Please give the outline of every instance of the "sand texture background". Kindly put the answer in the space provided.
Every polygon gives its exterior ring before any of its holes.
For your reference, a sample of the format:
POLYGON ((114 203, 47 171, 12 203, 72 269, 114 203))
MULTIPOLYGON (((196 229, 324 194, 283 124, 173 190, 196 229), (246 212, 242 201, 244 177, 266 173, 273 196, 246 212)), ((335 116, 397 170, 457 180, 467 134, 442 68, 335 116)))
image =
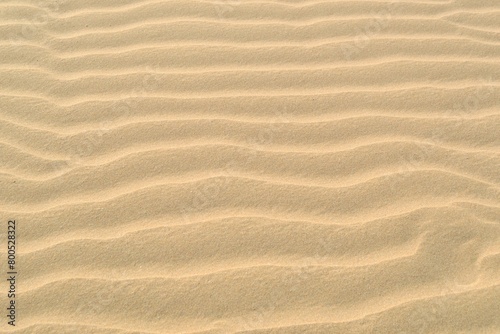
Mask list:
POLYGON ((500 333, 500 0, 418 0, 412 1, 330 0, 163 1, 151 0, 7 0, 0 2, 0 198, 1 236, 0 333, 104 334, 203 333, 291 334, 334 333, 412 334, 500 333), (16 328, 7 325, 7 220, 17 221, 18 294, 16 328))

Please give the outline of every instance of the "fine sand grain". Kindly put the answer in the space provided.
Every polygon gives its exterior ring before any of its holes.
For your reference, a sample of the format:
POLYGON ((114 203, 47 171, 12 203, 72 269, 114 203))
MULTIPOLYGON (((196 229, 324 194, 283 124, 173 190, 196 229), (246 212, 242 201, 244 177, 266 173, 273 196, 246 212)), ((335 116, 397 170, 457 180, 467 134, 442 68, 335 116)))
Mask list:
POLYGON ((360 0, 8 0, 0 2, 0 196, 1 238, 0 333, 39 334, 215 334, 222 333, 271 334, 411 334, 500 333, 500 0, 414 0, 398 1, 360 0), (8 325, 7 220, 16 220, 16 327, 8 325))

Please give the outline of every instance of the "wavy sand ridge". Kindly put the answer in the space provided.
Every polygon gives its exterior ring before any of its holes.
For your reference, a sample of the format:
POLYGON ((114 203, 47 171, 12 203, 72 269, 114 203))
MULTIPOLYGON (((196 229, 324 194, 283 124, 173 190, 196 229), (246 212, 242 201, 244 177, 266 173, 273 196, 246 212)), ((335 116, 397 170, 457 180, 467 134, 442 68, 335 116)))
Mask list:
POLYGON ((0 3, 0 211, 2 219, 16 219, 18 226, 18 321, 15 331, 2 322, 0 333, 94 333, 98 334, 167 333, 357 333, 500 333, 500 38, 500 4, 496 1, 364 1, 254 0, 244 1, 72 0, 42 3, 33 0, 0 3))

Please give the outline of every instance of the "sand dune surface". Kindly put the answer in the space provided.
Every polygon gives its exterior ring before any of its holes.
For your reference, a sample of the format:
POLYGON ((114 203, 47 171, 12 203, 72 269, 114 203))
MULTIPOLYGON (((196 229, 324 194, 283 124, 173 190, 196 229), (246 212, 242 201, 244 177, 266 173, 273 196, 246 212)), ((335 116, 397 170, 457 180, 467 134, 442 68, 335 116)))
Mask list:
POLYGON ((500 2, 493 0, 438 0, 398 1, 346 0, 84 0, 11 0, 0 2, 0 215, 2 219, 1 333, 81 334, 232 333, 260 334, 331 333, 349 334, 500 333, 500 2), (9 267, 7 244, 15 236, 15 267, 9 267), (15 296, 8 296, 10 274, 15 271, 15 296), (8 317, 11 300, 15 302, 15 323, 8 317), (8 231, 8 221, 15 221, 15 233, 8 231))

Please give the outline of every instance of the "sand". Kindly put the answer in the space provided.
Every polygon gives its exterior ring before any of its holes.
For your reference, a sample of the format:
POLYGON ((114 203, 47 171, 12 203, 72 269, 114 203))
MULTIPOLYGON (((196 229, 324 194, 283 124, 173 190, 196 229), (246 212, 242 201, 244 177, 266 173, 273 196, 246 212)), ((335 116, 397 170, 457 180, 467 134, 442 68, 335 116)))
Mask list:
POLYGON ((496 0, 422 0, 415 1, 317 0, 178 0, 9 0, 0 2, 0 196, 1 238, 0 333, 104 334, 203 333, 291 334, 326 333, 423 334, 500 333, 500 2, 496 0), (16 234, 15 281, 8 283, 7 241, 16 234), (15 327, 8 316, 11 299, 15 304, 15 327), (8 232, 8 220, 15 221, 15 233, 8 232), (16 297, 7 296, 13 282, 16 297))

